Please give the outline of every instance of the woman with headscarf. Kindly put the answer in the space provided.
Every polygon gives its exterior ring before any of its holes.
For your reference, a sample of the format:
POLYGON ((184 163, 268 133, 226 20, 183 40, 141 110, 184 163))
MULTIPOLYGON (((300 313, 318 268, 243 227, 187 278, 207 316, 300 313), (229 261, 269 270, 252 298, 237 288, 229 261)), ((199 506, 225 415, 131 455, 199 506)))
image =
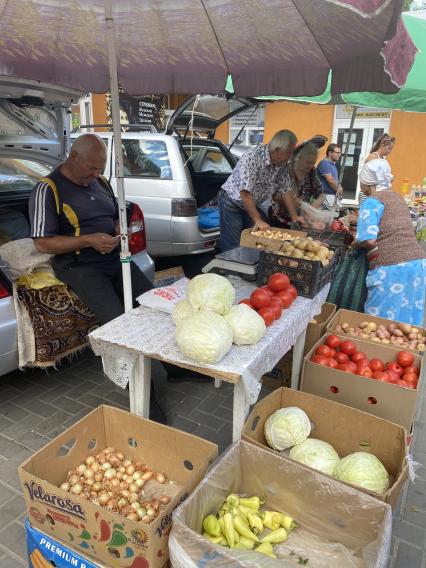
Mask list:
POLYGON ((378 138, 365 162, 360 174, 360 180, 361 192, 359 200, 360 206, 366 198, 365 186, 374 186, 377 192, 390 189, 392 184, 393 177, 390 166, 387 160, 387 157, 393 149, 395 142, 395 138, 386 133, 378 138))
POLYGON ((409 211, 404 199, 401 195, 392 191, 379 191, 381 171, 370 167, 368 179, 364 177, 362 183, 366 198, 360 207, 357 228, 357 245, 367 251, 369 269, 366 280, 368 294, 364 309, 365 313, 415 325, 423 325, 426 284, 426 255, 416 238, 409 211))

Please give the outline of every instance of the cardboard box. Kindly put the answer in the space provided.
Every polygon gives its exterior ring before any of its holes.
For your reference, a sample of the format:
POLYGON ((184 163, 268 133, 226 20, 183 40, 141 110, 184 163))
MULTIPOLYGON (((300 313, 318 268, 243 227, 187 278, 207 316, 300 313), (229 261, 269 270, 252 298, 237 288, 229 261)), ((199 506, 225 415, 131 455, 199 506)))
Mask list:
POLYGON ((246 422, 242 432, 242 439, 257 446, 264 447, 274 454, 278 453, 268 446, 264 434, 264 425, 269 416, 281 408, 293 406, 299 407, 306 412, 312 424, 310 437, 319 439, 332 445, 338 453, 340 457, 344 457, 354 452, 365 451, 372 453, 382 462, 390 475, 391 484, 385 495, 381 496, 358 487, 358 489, 384 501, 395 507, 408 472, 408 468, 405 460, 408 450, 406 443, 407 434, 404 428, 390 422, 353 408, 310 394, 286 388, 282 388, 265 397, 255 405, 246 422))
POLYGON ((174 568, 187 568, 191 566, 202 566, 206 568, 256 567, 267 568, 274 566, 298 566, 298 557, 309 559, 307 566, 326 566, 330 568, 342 568, 356 565, 368 568, 383 567, 387 565, 391 536, 391 509, 389 505, 353 488, 277 454, 242 440, 233 445, 220 457, 204 479, 189 498, 174 513, 172 530, 169 542, 170 558, 174 568), (276 555, 280 549, 283 560, 274 560, 249 551, 227 548, 212 544, 200 534, 203 517, 217 511, 230 492, 248 495, 258 495, 266 500, 264 508, 288 513, 300 526, 289 534, 288 540, 274 548, 276 555), (352 563, 354 553, 358 562, 352 563))
POLYGON ((85 556, 78 553, 72 549, 55 540, 44 533, 32 527, 27 519, 25 523, 26 538, 29 560, 29 568, 52 568, 53 565, 57 568, 106 568, 105 566, 88 560, 85 556))
MULTIPOLYGON (((374 322, 378 325, 385 325, 386 328, 391 323, 399 324, 400 322, 377 317, 368 314, 342 309, 340 309, 330 321, 327 326, 327 332, 341 335, 349 339, 353 337, 341 331, 334 329, 339 325, 345 322, 349 323, 351 327, 356 327, 363 321, 374 322)), ((409 351, 413 353, 422 355, 424 353, 404 347, 402 349, 409 351)), ((426 330, 419 326, 414 326, 421 330, 424 336, 426 336, 426 330)), ((378 342, 363 338, 363 341, 367 341, 370 343, 377 344, 378 342)))
POLYGON ((133 415, 125 411, 102 405, 37 452, 18 468, 30 522, 36 528, 57 539, 99 562, 111 567, 123 568, 162 567, 168 564, 168 536, 171 526, 171 514, 175 507, 184 500, 203 477, 208 467, 216 457, 218 450, 216 445, 191 435, 133 415), (121 451, 130 459, 148 464, 153 470, 165 472, 168 478, 178 483, 173 488, 174 497, 157 518, 150 524, 133 521, 95 505, 82 497, 65 492, 58 487, 66 478, 68 471, 74 468, 89 455, 95 455, 109 445, 121 451))
MULTIPOLYGON (((252 234, 252 228, 249 228, 242 231, 240 239, 240 246, 243 246, 251 248, 261 248, 259 249, 274 251, 279 250, 285 241, 281 239, 270 239, 263 237, 256 236, 252 234)), ((270 231, 277 232, 284 232, 293 236, 303 238, 307 236, 306 232, 287 229, 283 229, 271 227, 270 231)))
MULTIPOLYGON (((310 361, 310 357, 317 347, 325 342, 325 335, 311 350, 305 358, 303 367, 301 383, 301 390, 362 410, 400 425, 410 432, 416 408, 418 389, 414 390, 356 375, 320 365, 310 361)), ((394 361, 399 350, 391 347, 372 342, 350 338, 356 346, 358 351, 364 352, 368 358, 380 358, 384 363, 394 361)), ((421 368, 423 358, 416 354, 414 364, 421 368)))
POLYGON ((321 313, 314 317, 315 323, 309 322, 306 333, 305 344, 305 351, 304 349, 305 356, 309 352, 315 343, 323 336, 326 331, 328 325, 331 320, 336 312, 336 305, 331 303, 325 302, 322 307, 321 313))

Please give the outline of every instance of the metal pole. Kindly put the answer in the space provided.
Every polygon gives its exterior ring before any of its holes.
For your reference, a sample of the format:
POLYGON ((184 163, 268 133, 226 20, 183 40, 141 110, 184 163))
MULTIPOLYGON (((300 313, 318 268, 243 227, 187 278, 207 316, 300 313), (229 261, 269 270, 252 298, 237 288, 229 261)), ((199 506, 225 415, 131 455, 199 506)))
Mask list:
POLYGON ((124 187, 122 146, 121 137, 120 114, 117 63, 114 22, 112 14, 112 0, 104 0, 105 17, 107 40, 109 70, 110 80, 111 102, 111 109, 115 155, 117 187, 117 194, 119 209, 119 214, 121 241, 121 248, 120 259, 122 266, 124 301, 125 312, 133 308, 130 263, 131 257, 128 245, 128 234, 124 187))
MULTIPOLYGON (((344 150, 342 157, 342 162, 338 180, 339 187, 341 185, 343 178, 350 141, 351 136, 353 129, 357 111, 357 106, 354 106, 351 118, 348 135, 344 150)), ((331 211, 331 215, 330 226, 333 221, 335 212, 337 208, 337 192, 333 204, 331 211)))

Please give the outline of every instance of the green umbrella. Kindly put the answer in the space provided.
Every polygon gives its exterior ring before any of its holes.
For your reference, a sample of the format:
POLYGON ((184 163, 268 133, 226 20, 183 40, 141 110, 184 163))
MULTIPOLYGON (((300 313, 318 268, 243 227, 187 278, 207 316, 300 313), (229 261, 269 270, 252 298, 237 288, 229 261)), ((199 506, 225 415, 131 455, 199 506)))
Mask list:
MULTIPOLYGON (((327 88, 321 95, 313 97, 281 97, 275 96, 255 97, 259 100, 270 101, 289 100, 295 102, 325 104, 350 104, 354 106, 375 107, 417 112, 426 112, 426 10, 416 12, 407 12, 401 15, 405 25, 418 50, 414 63, 408 75, 405 85, 396 94, 384 94, 376 92, 355 92, 338 96, 331 96, 331 71, 330 73, 327 88)), ((227 89, 232 93, 232 81, 228 80, 227 89)))

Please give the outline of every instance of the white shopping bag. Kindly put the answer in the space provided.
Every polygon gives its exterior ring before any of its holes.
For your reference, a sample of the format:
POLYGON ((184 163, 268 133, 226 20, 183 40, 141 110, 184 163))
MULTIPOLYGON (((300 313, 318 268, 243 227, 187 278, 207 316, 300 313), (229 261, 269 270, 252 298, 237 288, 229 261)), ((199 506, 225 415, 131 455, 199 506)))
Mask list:
POLYGON ((154 288, 136 298, 138 302, 141 306, 152 308, 151 309, 172 314, 174 307, 178 301, 186 298, 186 290, 189 280, 188 278, 181 278, 172 284, 164 287, 154 288))

